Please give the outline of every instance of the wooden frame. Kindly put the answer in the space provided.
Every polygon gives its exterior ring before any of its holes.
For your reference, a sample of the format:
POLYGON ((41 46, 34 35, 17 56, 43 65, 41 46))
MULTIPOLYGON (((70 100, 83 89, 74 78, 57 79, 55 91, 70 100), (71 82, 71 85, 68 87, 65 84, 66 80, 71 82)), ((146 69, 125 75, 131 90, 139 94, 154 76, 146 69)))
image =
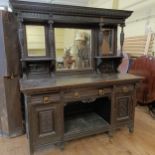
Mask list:
MULTIPOLYGON (((91 72, 93 72, 95 70, 94 65, 94 56, 96 52, 94 49, 95 49, 94 46, 93 42, 95 42, 95 39, 93 37, 94 30, 93 28, 89 28, 89 25, 88 27, 75 25, 69 25, 69 26, 68 28, 68 24, 63 24, 60 26, 54 26, 54 30, 56 28, 60 28, 75 29, 90 30, 91 32, 91 39, 90 37, 91 44, 91 48, 90 53, 91 51, 91 56, 90 58, 91 64, 90 68, 83 69, 79 69, 63 70, 57 70, 56 68, 56 74, 72 74, 81 73, 79 74, 83 73, 88 72, 86 73, 91 72)), ((55 54, 56 56, 56 48, 55 50, 55 54)), ((57 59, 55 56, 55 61, 57 59)))
MULTIPOLYGON (((102 9, 98 9, 86 7, 71 6, 59 5, 55 4, 37 3, 22 1, 10 0, 13 7, 13 11, 18 15, 19 25, 26 23, 31 23, 35 24, 42 23, 43 25, 47 25, 46 41, 47 45, 47 50, 50 54, 45 57, 35 57, 39 61, 50 61, 51 65, 50 74, 48 75, 63 74, 73 74, 85 72, 85 71, 90 72, 96 71, 96 67, 98 66, 95 59, 98 59, 99 53, 98 54, 99 46, 99 42, 98 38, 99 32, 99 28, 105 28, 112 29, 113 33, 113 38, 112 42, 113 48, 113 55, 114 57, 110 60, 109 64, 113 65, 112 64, 113 59, 117 54, 117 26, 120 25, 123 27, 126 18, 131 15, 132 11, 125 11, 102 9), (92 65, 92 69, 84 70, 59 71, 57 72, 55 66, 56 61, 55 52, 55 48, 54 29, 55 27, 79 28, 88 29, 92 29, 92 65)), ((23 37, 21 33, 20 42, 21 48, 23 52, 21 60, 27 59, 33 61, 33 58, 31 59, 25 57, 26 47, 26 43, 22 43, 22 39, 23 37)), ((24 70, 29 70, 27 67, 28 62, 23 63, 23 64, 23 71, 25 72, 24 77, 29 77, 29 71, 24 70)), ((42 74, 40 74, 38 69, 38 78, 42 77, 42 74)), ((123 41, 123 29, 122 32, 121 44, 123 41)), ((115 65, 110 68, 115 68, 114 70, 116 71, 115 65)), ((102 56, 103 58, 107 56, 102 56)), ((22 33, 22 30, 19 32, 22 33)))
POLYGON ((35 58, 33 59, 37 58, 35 59, 40 58, 46 58, 47 56, 47 59, 50 55, 50 52, 48 47, 49 47, 47 39, 48 27, 47 26, 43 24, 33 23, 30 24, 29 22, 29 24, 25 23, 24 24, 24 30, 23 37, 24 35, 25 48, 24 46, 26 53, 25 54, 25 58, 35 58), (27 43, 26 28, 27 25, 31 26, 29 25, 38 26, 43 26, 44 27, 45 37, 45 56, 28 56, 28 50, 27 43))
MULTIPOLYGON (((121 61, 123 55, 117 55, 117 26, 121 25, 121 38, 120 42, 122 47, 124 39, 124 34, 123 30, 125 19, 131 15, 132 11, 125 11, 82 7, 40 3, 10 0, 13 7, 13 11, 17 16, 19 23, 19 39, 21 47, 21 57, 23 72, 22 71, 23 77, 20 81, 20 89, 25 98, 26 130, 28 137, 30 150, 30 154, 33 154, 36 150, 49 144, 58 144, 62 149, 64 146, 64 142, 73 139, 99 133, 104 132, 108 132, 111 137, 116 129, 125 125, 128 126, 130 132, 133 132, 134 116, 136 85, 141 79, 140 77, 126 74, 127 75, 121 75, 117 72, 117 68, 121 61), (55 65, 56 58, 55 53, 55 47, 54 28, 58 27, 77 28, 92 29, 92 62, 93 68, 90 70, 78 70, 66 72, 57 72, 55 65), (48 29, 48 33, 46 34, 48 47, 50 53, 47 58, 27 59, 23 53, 25 52, 23 40, 23 23, 43 23, 47 25, 48 29), (86 124, 88 124, 84 130, 83 126, 80 121, 81 129, 73 122, 78 120, 71 117, 72 125, 76 131, 70 130, 70 133, 65 133, 64 111, 66 105, 70 103, 71 101, 75 109, 76 101, 86 105, 84 110, 88 108, 89 103, 93 105, 90 110, 94 110, 97 106, 96 105, 100 103, 104 106, 106 102, 108 107, 99 107, 98 106, 99 111, 95 111, 95 122, 100 122, 94 126, 92 125, 90 115, 89 119, 82 115, 78 110, 74 112, 75 116, 79 115, 86 124), (114 55, 100 56, 98 52, 99 48, 99 37, 100 25, 103 28, 108 28, 113 30, 113 41, 114 55), (123 116, 119 119, 123 119, 125 111, 129 110, 122 108, 118 105, 130 105, 129 113, 126 113, 127 119, 120 123, 116 116, 123 116), (126 101, 126 93, 131 100, 131 102, 126 101), (119 100, 118 95, 119 93, 122 99, 123 100, 119 100), (108 99, 108 103, 104 98, 108 99), (44 71, 48 71, 45 74, 44 71)), ((83 106, 82 108, 79 110, 83 110, 83 106)))
MULTIPOLYGON (((101 52, 99 49, 98 53, 99 51, 98 56, 103 56, 103 57, 106 56, 115 56, 116 54, 117 47, 116 49, 115 45, 116 39, 115 38, 115 34, 116 36, 114 28, 102 28, 99 33, 102 33, 105 31, 109 31, 108 30, 112 32, 112 39, 111 40, 112 44, 112 48, 111 46, 112 53, 107 54, 103 54, 101 55, 100 51, 101 52)), ((99 34, 99 38, 99 42, 103 41, 104 35, 102 34, 102 36, 100 36, 101 34, 99 34)))

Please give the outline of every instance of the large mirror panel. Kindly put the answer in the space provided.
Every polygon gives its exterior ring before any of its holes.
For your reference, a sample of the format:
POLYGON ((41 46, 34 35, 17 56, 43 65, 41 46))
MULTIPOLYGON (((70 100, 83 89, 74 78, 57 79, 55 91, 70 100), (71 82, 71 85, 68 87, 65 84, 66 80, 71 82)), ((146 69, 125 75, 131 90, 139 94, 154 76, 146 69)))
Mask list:
POLYGON ((91 68, 91 45, 91 29, 83 29, 65 28, 55 28, 55 38, 56 56, 56 69, 59 70, 68 70, 87 69, 91 68))
POLYGON ((46 56, 46 52, 45 39, 45 28, 44 26, 34 25, 27 25, 25 26, 26 28, 26 34, 27 50, 27 55, 30 57, 45 56, 46 56))

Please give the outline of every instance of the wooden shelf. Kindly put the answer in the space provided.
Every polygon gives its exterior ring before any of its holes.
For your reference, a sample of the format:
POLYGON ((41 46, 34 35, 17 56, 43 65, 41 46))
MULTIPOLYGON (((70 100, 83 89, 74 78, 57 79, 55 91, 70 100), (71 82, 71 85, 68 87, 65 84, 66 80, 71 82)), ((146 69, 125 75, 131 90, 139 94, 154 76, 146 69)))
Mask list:
POLYGON ((56 60, 54 58, 40 57, 39 59, 38 57, 36 58, 37 57, 32 58, 34 57, 31 57, 27 58, 21 59, 21 61, 28 61, 26 62, 30 61, 28 62, 35 61, 49 61, 56 60))
POLYGON ((124 57, 121 56, 95 56, 96 59, 120 59, 124 57))
POLYGON ((73 139, 70 137, 81 137, 84 133, 84 135, 88 135, 93 132, 95 133, 108 131, 110 126, 108 122, 107 122, 100 116, 97 113, 93 112, 88 112, 90 113, 78 114, 77 115, 70 117, 66 118, 64 124, 65 122, 65 139, 73 139))

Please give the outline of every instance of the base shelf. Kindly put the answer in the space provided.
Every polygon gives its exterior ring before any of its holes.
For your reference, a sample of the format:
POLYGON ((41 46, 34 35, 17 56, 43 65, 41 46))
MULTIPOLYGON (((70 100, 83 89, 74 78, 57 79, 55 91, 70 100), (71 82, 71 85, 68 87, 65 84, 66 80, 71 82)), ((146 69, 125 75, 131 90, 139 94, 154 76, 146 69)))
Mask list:
POLYGON ((123 57, 124 56, 114 55, 116 56, 113 55, 111 56, 95 56, 96 59, 122 59, 123 57))
POLYGON ((91 112, 91 113, 78 114, 78 115, 66 118, 65 121, 65 139, 70 140, 68 139, 73 139, 79 137, 79 138, 84 136, 84 135, 86 136, 103 132, 109 131, 110 126, 108 122, 107 122, 100 116, 96 113, 95 112, 91 112))

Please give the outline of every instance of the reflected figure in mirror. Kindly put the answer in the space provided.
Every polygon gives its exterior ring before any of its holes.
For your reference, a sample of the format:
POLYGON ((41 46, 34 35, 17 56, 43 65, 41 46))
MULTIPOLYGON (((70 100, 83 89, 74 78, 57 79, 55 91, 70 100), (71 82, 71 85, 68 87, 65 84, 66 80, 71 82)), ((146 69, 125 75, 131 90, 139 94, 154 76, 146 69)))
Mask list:
POLYGON ((86 68, 90 68, 90 53, 91 55, 90 48, 89 35, 85 32, 77 32, 76 34, 74 43, 72 47, 70 48, 70 52, 73 57, 73 60, 75 60, 75 68, 80 69, 86 68))
POLYGON ((64 68, 71 69, 72 69, 75 62, 75 60, 74 60, 72 55, 71 57, 70 50, 70 49, 67 49, 65 52, 65 56, 63 57, 64 63, 64 68))

